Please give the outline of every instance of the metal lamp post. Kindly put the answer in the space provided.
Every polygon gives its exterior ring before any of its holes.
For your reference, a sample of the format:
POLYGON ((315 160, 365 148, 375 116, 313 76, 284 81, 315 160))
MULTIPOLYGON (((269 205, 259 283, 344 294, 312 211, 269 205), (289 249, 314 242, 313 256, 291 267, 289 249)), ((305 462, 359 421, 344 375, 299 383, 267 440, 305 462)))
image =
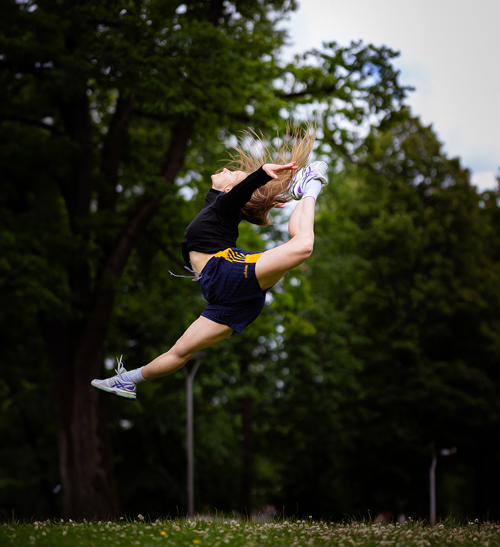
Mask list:
MULTIPOLYGON (((436 524, 436 496, 435 477, 435 473, 437 462, 437 454, 435 449, 433 445, 432 450, 432 457, 431 464, 429 472, 429 480, 430 502, 430 524, 432 525, 436 524)), ((455 454, 458 448, 454 447, 450 449, 443 449, 439 450, 439 455, 444 456, 449 456, 455 454)))
POLYGON ((195 362, 191 370, 188 373, 187 366, 183 367, 182 370, 186 380, 186 399, 187 421, 187 481, 188 503, 188 516, 191 517, 194 513, 194 462, 193 439, 193 381, 201 361, 202 354, 197 354, 195 362))

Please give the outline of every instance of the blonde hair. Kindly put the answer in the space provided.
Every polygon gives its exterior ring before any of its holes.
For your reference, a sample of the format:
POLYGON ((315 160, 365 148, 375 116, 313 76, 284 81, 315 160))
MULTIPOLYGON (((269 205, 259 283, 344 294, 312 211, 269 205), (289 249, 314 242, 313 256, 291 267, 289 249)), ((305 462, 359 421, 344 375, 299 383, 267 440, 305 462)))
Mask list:
POLYGON ((306 165, 312 150, 316 137, 315 127, 308 124, 303 129, 297 128, 292 131, 287 126, 286 134, 281 140, 278 134, 278 144, 276 148, 268 145, 263 136, 253 131, 243 131, 238 144, 234 148, 235 154, 231 153, 227 168, 241 170, 248 175, 256 171, 265 163, 284 164, 295 161, 299 169, 278 171, 278 178, 270 181, 256 190, 249 201, 242 209, 244 219, 252 223, 262 226, 272 224, 270 211, 278 203, 283 204, 292 200, 290 192, 296 173, 306 165))

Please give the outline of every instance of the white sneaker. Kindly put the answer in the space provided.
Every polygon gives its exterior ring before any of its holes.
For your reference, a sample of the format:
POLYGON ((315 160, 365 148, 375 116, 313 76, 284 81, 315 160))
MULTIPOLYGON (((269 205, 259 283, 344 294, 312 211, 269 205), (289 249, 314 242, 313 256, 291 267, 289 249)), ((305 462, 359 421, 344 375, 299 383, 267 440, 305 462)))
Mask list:
POLYGON ((310 180, 316 179, 320 180, 323 184, 327 184, 329 180, 325 177, 328 170, 328 165, 322 161, 317 161, 308 165, 305 169, 301 179, 297 180, 292 187, 291 192, 293 199, 300 200, 305 191, 306 186, 310 180))
POLYGON ((125 380, 122 376, 123 373, 127 372, 123 365, 120 357, 119 361, 117 357, 118 368, 114 370, 117 374, 110 378, 102 380, 94 379, 91 383, 92 386, 96 388, 116 395, 122 397, 130 399, 136 399, 136 384, 133 382, 125 380))

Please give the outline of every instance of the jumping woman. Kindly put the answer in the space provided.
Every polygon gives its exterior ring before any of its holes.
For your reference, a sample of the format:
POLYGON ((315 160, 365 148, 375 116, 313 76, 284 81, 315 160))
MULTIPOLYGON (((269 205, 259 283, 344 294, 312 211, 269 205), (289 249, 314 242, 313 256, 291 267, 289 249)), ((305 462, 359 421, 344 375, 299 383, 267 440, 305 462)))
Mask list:
POLYGON ((187 228, 182 246, 183 257, 189 270, 193 272, 208 305, 197 320, 192 323, 171 349, 143 367, 127 372, 120 360, 114 377, 102 380, 91 381, 92 387, 130 399, 136 399, 136 385, 140 382, 171 374, 180 369, 196 352, 220 342, 235 333, 239 333, 259 315, 264 306, 266 292, 278 282, 287 272, 303 263, 313 253, 315 202, 326 179, 327 164, 321 161, 308 164, 301 179, 293 180, 297 171, 306 165, 315 140, 315 133, 309 127, 303 134, 287 135, 278 151, 267 148, 261 139, 246 132, 246 140, 251 142, 250 148, 236 147, 238 157, 232 156, 228 166, 212 176, 212 187, 207 193, 203 208, 187 228), (273 207, 281 207, 293 198, 299 201, 290 218, 288 227, 290 238, 288 242, 261 253, 250 253, 236 246, 239 222, 244 219, 259 226, 271 224, 270 211, 273 207))

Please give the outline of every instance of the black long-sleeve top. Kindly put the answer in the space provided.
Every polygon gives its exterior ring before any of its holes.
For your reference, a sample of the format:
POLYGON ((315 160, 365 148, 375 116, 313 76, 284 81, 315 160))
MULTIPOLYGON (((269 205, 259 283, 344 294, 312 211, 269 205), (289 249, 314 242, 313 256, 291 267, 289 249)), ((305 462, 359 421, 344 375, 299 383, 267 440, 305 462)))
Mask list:
POLYGON ((210 254, 216 253, 230 247, 235 247, 239 233, 238 226, 242 219, 242 209, 250 199, 254 191, 273 179, 261 168, 248 176, 241 182, 235 186, 227 193, 211 188, 208 192, 202 209, 193 221, 187 227, 182 245, 182 253, 186 264, 190 267, 189 252, 194 251, 210 254))

